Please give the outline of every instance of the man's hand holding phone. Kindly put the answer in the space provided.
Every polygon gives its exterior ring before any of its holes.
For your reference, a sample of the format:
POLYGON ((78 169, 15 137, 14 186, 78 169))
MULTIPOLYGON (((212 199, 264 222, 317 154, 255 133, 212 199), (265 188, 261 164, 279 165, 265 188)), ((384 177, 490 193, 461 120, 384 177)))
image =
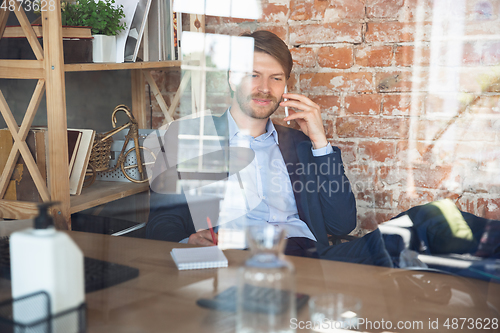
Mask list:
POLYGON ((299 94, 285 93, 283 95, 284 100, 279 105, 303 111, 301 113, 294 110, 289 110, 290 114, 283 119, 286 121, 295 120, 299 125, 302 131, 309 137, 312 142, 314 149, 322 148, 326 146, 328 143, 322 120, 320 107, 315 103, 305 96, 299 94))

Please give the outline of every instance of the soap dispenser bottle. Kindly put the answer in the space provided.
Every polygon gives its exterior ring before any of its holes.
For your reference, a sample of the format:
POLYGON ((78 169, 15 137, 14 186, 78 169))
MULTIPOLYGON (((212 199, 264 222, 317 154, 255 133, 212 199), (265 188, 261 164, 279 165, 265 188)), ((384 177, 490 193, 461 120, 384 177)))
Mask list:
MULTIPOLYGON (((56 203, 41 203, 39 207, 39 214, 34 221, 34 228, 27 229, 13 233, 10 237, 11 275, 12 295, 14 299, 32 294, 43 290, 49 295, 50 311, 51 316, 81 306, 84 302, 84 270, 83 255, 80 249, 66 233, 55 230, 52 217, 47 212, 48 208, 56 203)), ((31 306, 25 302, 19 302, 18 306, 14 302, 14 320, 23 324, 40 318, 44 310, 36 307, 40 304, 31 304, 37 306, 31 306)), ((79 322, 79 315, 77 311, 48 323, 48 327, 52 326, 51 332, 78 332, 79 322)))

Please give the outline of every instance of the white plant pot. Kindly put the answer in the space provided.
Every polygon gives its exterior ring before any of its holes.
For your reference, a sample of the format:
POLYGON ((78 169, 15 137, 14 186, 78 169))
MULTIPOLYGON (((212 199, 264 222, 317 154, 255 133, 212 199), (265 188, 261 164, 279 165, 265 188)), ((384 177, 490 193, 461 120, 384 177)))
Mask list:
POLYGON ((93 40, 93 63, 102 62, 116 62, 116 36, 98 35, 93 35, 94 39, 93 40))

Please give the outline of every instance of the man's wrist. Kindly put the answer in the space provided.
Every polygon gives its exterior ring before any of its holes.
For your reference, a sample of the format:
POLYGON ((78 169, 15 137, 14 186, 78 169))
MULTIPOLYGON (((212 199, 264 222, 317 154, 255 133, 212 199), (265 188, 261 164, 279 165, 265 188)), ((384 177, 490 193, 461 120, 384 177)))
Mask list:
POLYGON ((323 140, 316 142, 312 141, 312 145, 313 149, 320 149, 326 147, 328 144, 328 142, 325 138, 324 142, 323 140))

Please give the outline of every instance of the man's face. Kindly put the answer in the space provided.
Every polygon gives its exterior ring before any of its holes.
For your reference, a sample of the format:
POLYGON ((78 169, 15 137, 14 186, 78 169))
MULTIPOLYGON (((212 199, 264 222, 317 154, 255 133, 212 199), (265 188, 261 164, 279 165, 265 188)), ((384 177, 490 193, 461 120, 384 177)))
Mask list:
POLYGON ((265 119, 271 116, 279 106, 286 83, 286 76, 282 67, 278 61, 270 55, 262 52, 254 52, 254 62, 253 73, 248 74, 243 77, 240 84, 232 86, 235 91, 235 96, 239 106, 242 111, 249 116, 256 119, 265 119))

